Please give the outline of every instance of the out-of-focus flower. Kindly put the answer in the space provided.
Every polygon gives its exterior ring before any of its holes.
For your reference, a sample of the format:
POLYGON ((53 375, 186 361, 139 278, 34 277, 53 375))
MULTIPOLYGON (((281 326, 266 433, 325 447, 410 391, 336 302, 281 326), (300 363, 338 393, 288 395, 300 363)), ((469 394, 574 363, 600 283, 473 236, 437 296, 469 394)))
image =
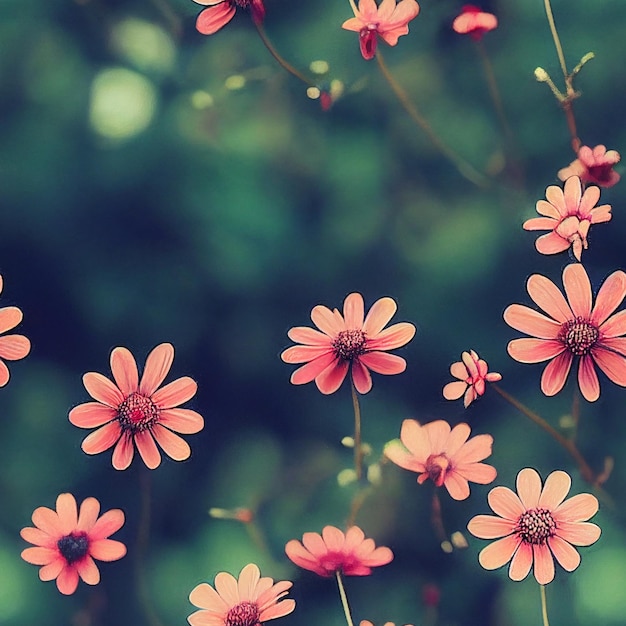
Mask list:
POLYGON ((479 561, 484 568, 490 570, 499 568, 510 561, 509 575, 512 580, 519 581, 527 577, 532 565, 537 583, 544 585, 552 581, 555 573, 553 556, 566 571, 573 571, 580 563, 580 555, 573 546, 589 546, 600 538, 601 530, 597 525, 587 521, 598 511, 598 501, 595 496, 585 493, 565 499, 571 487, 571 480, 568 474, 562 471, 554 471, 547 478, 543 489, 540 475, 533 468, 524 468, 517 476, 517 494, 507 487, 499 486, 492 489, 488 495, 489 505, 496 515, 478 515, 469 521, 468 530, 479 539, 498 539, 480 552, 479 561))
POLYGON ((349 576, 364 576, 372 573, 372 568, 387 564, 393 560, 393 552, 388 547, 376 547, 373 539, 366 538, 362 530, 356 526, 351 526, 345 533, 338 528, 331 526, 325 526, 321 535, 313 532, 304 533, 302 541, 291 540, 286 544, 285 551, 289 559, 298 566, 324 577, 330 577, 337 572, 349 576))
POLYGON ((79 514, 74 496, 68 493, 58 495, 56 502, 56 511, 45 507, 39 507, 33 512, 32 520, 35 527, 24 527, 20 533, 23 539, 35 546, 27 548, 21 552, 22 558, 29 563, 41 566, 39 573, 41 581, 55 580, 59 591, 66 595, 74 593, 78 585, 79 578, 89 585, 97 585, 100 580, 100 574, 94 559, 104 561, 114 561, 122 558, 127 553, 124 543, 107 538, 120 529, 124 523, 124 513, 118 509, 109 510, 99 517, 100 507, 99 501, 92 497, 86 499, 82 502, 79 514))
POLYGON ((461 14, 457 16, 453 22, 452 27, 454 31, 460 34, 469 34, 474 40, 480 40, 485 33, 495 29, 498 25, 497 17, 493 14, 483 11, 479 8, 473 5, 466 5, 462 7, 461 14))
POLYGON ((488 365, 484 360, 479 358, 478 354, 473 349, 468 352, 463 352, 461 356, 462 361, 453 363, 450 368, 451 375, 460 380, 446 384, 443 389, 443 396, 448 400, 456 400, 463 396, 465 409, 475 400, 485 392, 485 381, 490 382, 496 382, 502 379, 501 374, 494 372, 488 372, 488 365))
POLYGON ((514 359, 523 363, 536 363, 548 361, 541 378, 541 391, 548 396, 553 396, 563 388, 574 359, 578 358, 578 382, 582 395, 590 402, 597 400, 601 392, 595 366, 599 367, 611 381, 621 386, 626 385, 626 310, 612 315, 626 295, 626 273, 620 270, 613 272, 604 282, 597 295, 594 306, 590 281, 583 264, 575 263, 566 266, 563 272, 563 283, 567 300, 553 282, 541 275, 532 275, 527 282, 527 289, 531 298, 547 315, 541 313, 526 306, 517 304, 510 305, 504 312, 504 319, 509 326, 532 337, 511 340, 508 345, 508 353, 514 359))
POLYGON ((382 374, 397 374, 405 371, 406 363, 403 358, 384 352, 403 346, 411 340, 415 333, 415 325, 405 322, 396 324, 384 329, 397 310, 395 301, 387 296, 375 302, 365 318, 363 297, 358 293, 352 293, 345 298, 342 315, 337 309, 331 310, 319 304, 311 311, 311 319, 320 330, 303 327, 296 327, 289 330, 288 335, 291 340, 303 344, 287 348, 280 356, 287 363, 307 363, 292 373, 291 382, 297 385, 314 381, 323 394, 333 394, 341 385, 350 367, 353 382, 357 391, 362 394, 369 392, 372 386, 370 370, 382 374))
POLYGON ((81 449, 88 454, 97 454, 115 446, 112 458, 113 468, 120 470, 128 468, 133 458, 135 445, 147 468, 154 469, 161 463, 161 457, 156 442, 170 458, 179 461, 187 459, 191 453, 189 445, 175 433, 194 434, 202 430, 204 423, 202 416, 192 410, 176 407, 194 397, 198 386, 190 377, 181 377, 159 389, 170 369, 174 356, 174 347, 168 343, 163 343, 154 348, 147 358, 143 374, 140 382, 136 361, 128 349, 119 346, 111 352, 110 364, 115 384, 99 373, 89 372, 82 377, 87 392, 97 401, 82 404, 71 410, 69 417, 70 423, 82 428, 100 427, 84 439, 81 449))
POLYGON ((430 478, 438 488, 444 485, 453 499, 458 500, 466 499, 470 494, 468 481, 487 485, 496 478, 497 473, 494 467, 480 462, 492 453, 493 436, 486 434, 477 435, 468 440, 471 431, 469 425, 462 423, 452 428, 445 420, 438 420, 422 425, 414 419, 407 419, 402 422, 400 441, 396 440, 389 442, 385 447, 384 453, 393 462, 405 469, 418 473, 417 481, 420 485, 430 478))
MULTIPOLYGON (((12 306, 0 308, 0 346, 0 387, 4 386, 8 383, 10 376, 9 371, 4 361, 7 360, 11 361, 21 359, 25 357, 29 354, 31 346, 29 339, 22 335, 17 334, 5 335, 3 334, 13 329, 22 321, 23 317, 22 311, 18 307, 12 306)), ((3 286, 3 279, 0 274, 0 293, 2 292, 3 286)))
POLYGON ((198 4, 208 6, 197 16, 196 27, 201 34, 208 35, 213 34, 222 28, 232 20, 238 8, 250 9, 252 17, 256 24, 261 24, 265 16, 265 8, 262 0, 193 0, 198 4))
POLYGON ((342 28, 359 33, 359 39, 361 54, 365 60, 371 60, 376 54, 378 35, 389 45, 395 46, 400 36, 408 34, 409 30, 408 23, 418 15, 420 10, 419 4, 414 0, 400 0, 396 5, 396 0, 383 0, 378 7, 375 0, 359 0, 358 7, 354 17, 347 20, 342 24, 342 28))
POLYGON ((271 577, 261 577, 259 569, 256 564, 248 564, 241 571, 238 579, 226 572, 217 573, 213 587, 207 583, 201 583, 193 589, 189 597, 191 603, 200 609, 187 618, 191 626, 259 626, 267 621, 288 615, 294 611, 296 602, 292 599, 284 599, 292 585, 291 581, 282 581, 275 583, 271 577))
POLYGON ((540 236, 536 241, 536 250, 542 254, 555 254, 566 250, 571 246, 575 258, 580 262, 582 251, 588 247, 587 236, 591 225, 609 221, 611 217, 611 206, 607 204, 596 206, 600 196, 600 189, 596 186, 590 186, 583 193, 581 179, 577 176, 572 176, 565 181, 564 190, 557 186, 549 186, 546 190, 546 200, 539 200, 536 205, 537 212, 544 217, 532 218, 523 223, 524 230, 547 230, 552 231, 540 236))
POLYGON ((620 160, 620 154, 615 150, 606 150, 605 145, 597 145, 593 149, 587 146, 581 146, 578 151, 577 158, 566 167, 558 171, 558 178, 563 181, 567 180, 570 176, 579 176, 584 185, 590 183, 605 187, 611 187, 620 181, 620 176, 613 168, 620 160))

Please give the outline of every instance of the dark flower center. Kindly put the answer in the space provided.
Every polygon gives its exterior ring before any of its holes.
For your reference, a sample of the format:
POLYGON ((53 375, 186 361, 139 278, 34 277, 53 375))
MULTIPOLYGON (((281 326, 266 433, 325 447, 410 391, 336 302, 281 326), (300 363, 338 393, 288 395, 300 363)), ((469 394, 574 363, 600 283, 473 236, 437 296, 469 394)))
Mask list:
POLYGON ((259 610, 256 603, 248 602, 243 602, 229 609, 225 621, 225 626, 260 626, 259 617, 259 610))
POLYGON ((538 545, 547 543, 545 542, 556 533, 556 523, 550 512, 546 509, 538 509, 527 510, 519 517, 515 531, 525 543, 538 545))
POLYGON ((69 565, 83 558, 88 552, 89 544, 89 540, 85 532, 81 532, 68 534, 57 541, 57 545, 58 549, 69 565))
POLYGON ((158 419, 159 415, 159 409, 151 399, 137 392, 133 392, 118 406, 118 419, 124 431, 129 431, 133 434, 149 429, 158 419))
POLYGON ((251 5, 251 0, 229 0, 231 4, 242 8, 247 8, 251 5))
POLYGON ((338 334, 331 344, 337 357, 345 361, 351 361, 366 352, 366 344, 367 342, 365 334, 362 330, 345 330, 338 333, 338 334))
POLYGON ((377 25, 368 25, 368 27, 362 28, 359 34, 359 38, 360 48, 362 55, 365 60, 370 60, 375 57, 377 46, 377 25))
POLYGON ((601 183, 605 183, 609 181, 611 176, 612 169, 613 165, 609 164, 603 165, 597 165, 589 167, 588 170, 589 174, 592 179, 601 183))
POLYGON ((439 487, 443 485, 447 472, 450 467, 450 463, 449 460, 445 454, 441 454, 437 455, 430 455, 427 460, 425 466, 430 479, 439 487))
POLYGON ((582 356, 588 354, 599 338, 599 330, 595 325, 579 316, 573 320, 569 320, 562 325, 559 338, 570 352, 577 356, 582 356))

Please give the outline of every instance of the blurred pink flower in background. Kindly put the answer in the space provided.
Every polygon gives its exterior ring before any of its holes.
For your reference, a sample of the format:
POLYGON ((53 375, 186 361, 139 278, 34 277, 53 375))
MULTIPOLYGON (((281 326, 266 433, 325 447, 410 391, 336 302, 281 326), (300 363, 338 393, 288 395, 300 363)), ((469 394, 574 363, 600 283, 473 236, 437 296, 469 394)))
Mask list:
POLYGON ((262 0, 193 0, 198 4, 208 6, 197 16, 196 28, 201 34, 208 35, 213 34, 222 28, 232 20, 238 8, 250 9, 253 19, 256 24, 261 24, 265 16, 265 8, 262 0))
MULTIPOLYGON (((361 620, 359 626, 374 626, 373 622, 372 622, 368 620, 361 620)), ((383 626, 394 626, 396 625, 392 622, 385 622, 383 626)), ((413 626, 409 624, 408 624, 405 626, 413 626)))
POLYGON ((416 420, 407 419, 402 422, 400 441, 396 440, 390 442, 385 446, 384 453, 391 461, 403 468, 418 473, 417 481, 420 485, 430 478, 437 487, 445 486, 452 498, 456 500, 466 499, 470 494, 469 481, 481 484, 488 484, 496 478, 497 473, 494 467, 480 462, 492 453, 493 436, 486 434, 477 435, 468 440, 471 430, 467 424, 463 423, 457 425, 453 428, 444 420, 433 421, 422 426, 416 420))
POLYGON ((397 306, 393 299, 386 297, 376 301, 365 318, 363 297, 358 293, 352 293, 344 300, 343 317, 337 309, 331 310, 319 304, 311 311, 311 319, 320 330, 304 327, 296 327, 289 330, 288 335, 293 341, 303 344, 287 348, 280 356, 285 363, 307 363, 292 373, 291 382, 297 385, 314 381, 323 394, 333 394, 341 385, 350 367, 353 382, 357 391, 362 394, 369 392, 372 387, 370 371, 388 375, 402 373, 407 366, 404 358, 384 352, 403 346, 411 340, 415 333, 415 325, 405 322, 396 324, 384 329, 397 310, 397 306))
POLYGON ((562 390, 574 359, 578 359, 578 382, 582 395, 590 402, 597 400, 601 392, 595 366, 599 367, 611 381, 621 386, 626 385, 626 310, 612 315, 626 295, 626 273, 620 270, 613 272, 603 283, 597 295, 594 306, 590 281, 583 264, 576 263, 566 266, 563 272, 563 283, 567 300, 555 284, 546 277, 536 274, 527 280, 527 290, 532 299, 548 316, 526 306, 517 304, 510 305, 504 312, 504 319, 509 326, 532 337, 511 340, 507 348, 510 356, 521 363, 536 363, 548 361, 541 378, 541 391, 548 396, 553 396, 562 390))
POLYGON ((464 407, 466 408, 475 400, 485 392, 485 382, 496 382, 502 379, 501 374, 494 372, 488 372, 488 365, 484 360, 479 358, 478 354, 473 349, 468 352, 464 351, 461 356, 462 361, 453 363, 450 368, 451 375, 460 380, 446 384, 443 389, 443 396, 448 400, 457 400, 464 395, 464 407))
POLYGON ((396 0, 383 0, 378 7, 375 0, 359 0, 358 7, 354 17, 347 20, 342 24, 342 28, 359 33, 360 50, 364 60, 371 60, 376 54, 378 35, 389 45, 395 46, 400 36, 408 34, 409 30, 408 23, 418 15, 420 10, 419 4, 414 0, 400 0, 396 5, 396 0))
POLYGON ((607 204, 596 206, 600 196, 600 189, 596 186, 590 186, 583 193, 581 179, 577 176, 572 176, 565 181, 564 190, 557 186, 549 186, 546 190, 546 200, 539 200, 536 205, 537 212, 544 217, 532 218, 524 222, 523 226, 524 230, 550 230, 551 232, 540 236, 536 241, 536 250, 543 254, 555 254, 567 250, 571 245, 575 258, 580 262, 582 250, 588 248, 587 235, 591 224, 606 222, 611 220, 611 206, 607 204))
POLYGON ((87 392, 97 401, 82 404, 71 410, 69 417, 70 423, 82 428, 99 428, 84 439, 81 449, 88 454, 97 454, 115 446, 112 458, 113 468, 120 470, 126 469, 132 462, 135 446, 147 467, 151 469, 157 468, 162 460, 156 442, 170 458, 179 461, 187 459, 191 453, 189 445, 175 433, 194 434, 202 430, 204 423, 202 416, 193 410, 176 407, 194 397, 198 386, 190 377, 182 377, 160 388, 170 369, 174 356, 174 347, 168 343, 163 343, 154 348, 147 358, 143 374, 140 382, 136 362, 130 351, 122 347, 115 348, 111 353, 110 364, 115 384, 99 373, 89 372, 82 377, 87 392))
POLYGON ((620 176, 613 168, 621 159, 619 152, 615 150, 606 150, 605 145, 597 145, 593 149, 587 146, 581 146, 578 151, 577 158, 566 167, 558 171, 558 178, 563 181, 567 180, 570 176, 579 176, 583 184, 593 183, 602 187, 611 187, 620 181, 620 176))
POLYGON ((213 587, 207 583, 201 583, 193 589, 189 597, 191 603, 200 609, 187 618, 191 626, 259 626, 267 621, 288 615, 294 611, 296 602, 292 599, 284 599, 292 585, 291 581, 282 581, 275 583, 272 578, 260 576, 259 568, 254 564, 248 564, 241 571, 238 579, 226 572, 217 573, 213 587))
MULTIPOLYGON (((23 317, 22 311, 18 307, 12 306, 0 308, 0 335, 0 356, 0 387, 4 386, 8 383, 10 376, 8 368, 3 360, 13 361, 22 359, 29 354, 31 346, 29 339, 23 335, 17 334, 5 335, 3 334, 13 329, 22 321, 23 317)), ((3 286, 3 279, 0 274, 0 293, 2 292, 3 286)))
POLYGON ((388 547, 376 547, 373 539, 366 538, 362 530, 357 526, 351 526, 345 533, 335 526, 325 526, 321 535, 313 532, 305 532, 301 541, 291 540, 285 545, 285 551, 289 559, 298 566, 324 577, 329 577, 337 572, 349 576, 363 576, 372 574, 372 568, 387 564, 393 560, 393 553, 388 547))
POLYGON ((497 516, 479 515, 469 521, 468 530, 479 539, 498 539, 480 552, 479 561, 484 568, 490 570, 499 568, 510 561, 509 575, 512 580, 519 581, 527 577, 532 565, 536 579, 542 586, 552 581, 555 573, 553 556, 566 571, 573 571, 580 563, 580 555, 573 546, 589 546, 600 538, 601 531, 598 526, 587 521, 598 511, 598 500, 591 494, 580 494, 565 500, 571 486, 571 478, 564 471, 554 471, 547 478, 543 489, 540 475, 533 468, 525 468, 519 472, 516 483, 517 494, 507 487, 499 486, 492 489, 488 495, 489 505, 497 516))
POLYGON ((462 7, 461 14, 457 16, 453 22, 452 27, 454 31, 460 34, 469 34, 473 39, 478 40, 482 38, 485 33, 495 29, 498 25, 498 21, 496 16, 490 13, 482 11, 481 9, 473 5, 466 5, 462 7))

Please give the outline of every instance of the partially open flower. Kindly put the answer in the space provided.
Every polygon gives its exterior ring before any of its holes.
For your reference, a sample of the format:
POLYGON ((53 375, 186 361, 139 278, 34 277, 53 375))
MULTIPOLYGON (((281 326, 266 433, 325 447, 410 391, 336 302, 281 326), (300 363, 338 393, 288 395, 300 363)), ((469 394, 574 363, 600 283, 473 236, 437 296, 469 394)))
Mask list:
POLYGON ((450 368, 450 373, 459 380, 446 384, 443 389, 443 395, 448 400, 456 400, 463 396, 465 409, 475 400, 485 392, 485 382, 496 382, 502 379, 501 373, 493 372, 488 372, 488 365, 484 360, 479 358, 477 353, 473 350, 469 352, 463 352, 461 356, 462 361, 453 363, 450 368))
POLYGON ((462 7, 461 14, 457 16, 453 22, 452 27, 454 31, 460 34, 469 34, 473 39, 478 40, 482 38, 485 33, 497 28, 498 22, 497 17, 491 13, 485 12, 473 5, 466 5, 462 7))
POLYGON ((566 167, 558 171, 558 178, 563 181, 567 180, 570 176, 579 176, 583 184, 592 183, 606 188, 614 186, 620 179, 620 175, 612 169, 621 159, 619 152, 615 150, 606 150, 605 145, 597 145, 593 149, 587 146, 581 146, 578 151, 577 158, 566 167))
POLYGON ((395 46, 400 36, 409 34, 408 22, 415 18, 419 13, 420 8, 416 0, 401 0, 396 4, 396 0, 382 0, 381 5, 377 6, 375 0, 359 0, 358 8, 354 17, 347 20, 342 24, 342 28, 359 33, 360 49, 364 60, 371 60, 376 55, 377 41, 379 35, 389 46, 395 46))
POLYGON ((238 8, 250 9, 254 22, 260 25, 263 21, 265 16, 265 8, 262 0, 193 0, 198 4, 204 5, 208 7, 199 14, 196 23, 196 28, 201 34, 208 35, 214 34, 232 20, 238 8))

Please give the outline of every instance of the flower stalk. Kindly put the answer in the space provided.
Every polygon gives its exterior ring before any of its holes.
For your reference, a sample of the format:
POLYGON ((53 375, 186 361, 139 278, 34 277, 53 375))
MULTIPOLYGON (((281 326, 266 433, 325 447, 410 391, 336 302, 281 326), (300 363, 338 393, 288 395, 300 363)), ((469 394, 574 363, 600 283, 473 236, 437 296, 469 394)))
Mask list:
POLYGON ((361 423, 361 414, 360 405, 357 392, 353 381, 351 381, 351 391, 354 414, 355 425, 354 428, 354 458, 356 478, 358 482, 362 479, 363 471, 363 457, 362 446, 361 423))
POLYGON ((335 574, 338 585, 339 592, 346 621, 348 626, 354 626, 348 601, 346 592, 343 583, 341 573, 338 569, 335 574))
POLYGON ((550 626, 549 623, 547 609, 546 592, 545 585, 539 585, 540 589, 541 603, 542 614, 543 626, 550 626))

